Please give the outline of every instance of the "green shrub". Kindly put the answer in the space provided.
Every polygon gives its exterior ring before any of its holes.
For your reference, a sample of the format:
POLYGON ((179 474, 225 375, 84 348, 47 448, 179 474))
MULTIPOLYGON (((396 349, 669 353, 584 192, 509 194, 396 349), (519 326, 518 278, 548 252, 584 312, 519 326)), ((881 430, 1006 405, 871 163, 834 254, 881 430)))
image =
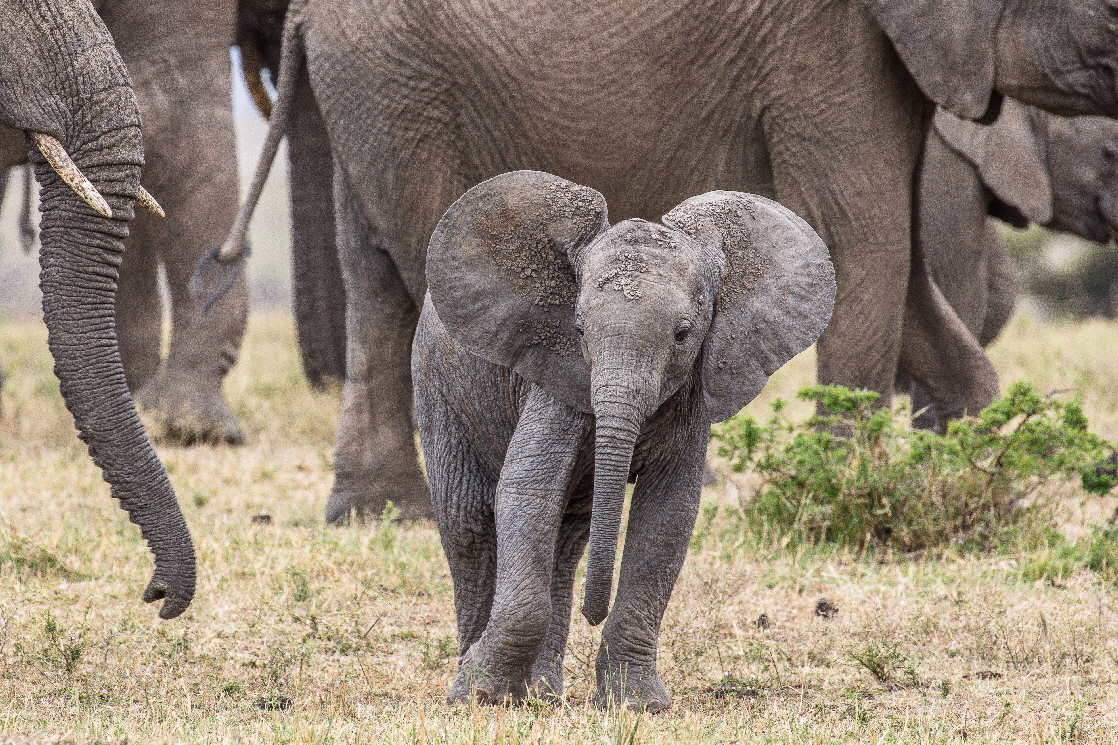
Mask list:
MULTIPOLYGON (((877 394, 834 386, 814 386, 799 391, 799 398, 816 402, 819 413, 798 424, 786 420, 783 401, 774 401, 772 419, 763 425, 741 414, 714 429, 721 456, 730 458, 734 471, 752 470, 762 480, 755 493, 742 504, 739 517, 752 532, 786 543, 831 542, 864 550, 875 545, 906 551, 949 545, 985 550, 1020 533, 1028 525, 1042 530, 1051 523, 1052 501, 1041 498, 1037 490, 1054 479, 1079 479, 1085 491, 1104 494, 1118 481, 1114 471, 1097 467, 1115 452, 1111 444, 1087 431, 1087 421, 1079 404, 1037 394, 1028 384, 1018 383, 976 417, 950 422, 945 435, 910 429, 906 415, 876 405, 877 394)), ((1118 557, 1108 553, 1098 561, 1113 563, 1118 557)))
POLYGON ((1118 580, 1118 526, 1095 526, 1089 535, 1081 538, 1074 543, 1069 543, 1060 533, 1048 538, 1047 544, 1023 558, 1020 567, 1020 575, 1023 580, 1030 582, 1041 580, 1051 583, 1061 582, 1077 570, 1088 569, 1098 574, 1104 579, 1111 582, 1118 580))

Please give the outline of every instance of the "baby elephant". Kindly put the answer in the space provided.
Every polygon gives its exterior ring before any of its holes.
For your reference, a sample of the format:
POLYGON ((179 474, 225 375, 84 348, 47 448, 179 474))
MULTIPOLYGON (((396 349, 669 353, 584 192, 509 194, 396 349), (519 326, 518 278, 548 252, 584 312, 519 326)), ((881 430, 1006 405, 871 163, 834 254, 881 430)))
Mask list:
POLYGON ((664 216, 663 225, 635 219, 609 227, 604 197, 592 189, 541 172, 521 171, 501 175, 472 188, 450 207, 432 236, 427 259, 429 290, 414 343, 412 364, 419 426, 441 538, 452 572, 461 658, 448 700, 516 701, 530 694, 559 697, 576 565, 589 539, 583 614, 593 626, 606 620, 597 660, 597 704, 658 710, 670 706, 670 696, 656 669, 658 633, 664 612, 685 557, 698 506, 709 425, 731 416, 759 393, 770 374, 817 339, 829 320, 835 296, 834 274, 826 246, 803 220, 772 200, 736 192, 713 192, 689 199, 664 216), (635 481, 617 595, 610 611, 613 574, 626 487, 635 481))

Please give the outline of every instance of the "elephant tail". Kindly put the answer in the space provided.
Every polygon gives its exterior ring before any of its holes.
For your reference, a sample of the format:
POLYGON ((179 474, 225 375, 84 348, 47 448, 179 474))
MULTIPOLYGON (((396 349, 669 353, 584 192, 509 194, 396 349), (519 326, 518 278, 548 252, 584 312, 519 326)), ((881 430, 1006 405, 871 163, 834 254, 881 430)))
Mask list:
POLYGON ((248 192, 228 237, 222 246, 209 252, 196 269, 190 285, 191 292, 203 301, 203 307, 208 310, 230 288, 243 269, 244 261, 247 257, 247 230, 283 137, 287 132, 292 116, 292 106, 299 78, 306 60, 300 30, 301 16, 292 9, 288 12, 284 27, 281 58, 276 84, 277 96, 271 112, 267 136, 248 192))

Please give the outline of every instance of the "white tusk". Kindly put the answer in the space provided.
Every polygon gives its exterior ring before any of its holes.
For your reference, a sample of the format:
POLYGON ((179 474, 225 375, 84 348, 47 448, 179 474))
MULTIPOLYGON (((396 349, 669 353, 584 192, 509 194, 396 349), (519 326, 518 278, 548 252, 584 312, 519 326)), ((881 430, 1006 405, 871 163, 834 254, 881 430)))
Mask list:
POLYGON ((29 134, 44 157, 63 181, 72 188, 77 195, 98 213, 107 218, 112 218, 112 211, 108 203, 78 168, 59 141, 52 137, 43 133, 31 132, 29 134))
POLYGON ((150 212, 160 217, 166 217, 166 213, 156 200, 144 187, 140 186, 136 201, 150 212))

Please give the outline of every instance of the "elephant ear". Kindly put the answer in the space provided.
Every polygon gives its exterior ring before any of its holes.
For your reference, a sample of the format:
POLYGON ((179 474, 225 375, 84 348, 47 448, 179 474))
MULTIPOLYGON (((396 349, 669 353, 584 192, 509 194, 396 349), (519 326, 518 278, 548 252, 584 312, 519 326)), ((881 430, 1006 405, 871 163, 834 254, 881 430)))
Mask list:
POLYGON ((448 209, 433 233, 428 249, 426 271, 431 299, 439 317, 450 334, 474 354, 490 362, 507 367, 581 411, 590 413, 589 387, 590 369, 582 354, 574 313, 578 287, 571 257, 608 226, 605 198, 597 191, 540 171, 517 171, 497 176, 471 188, 448 209))
POLYGON ((879 25, 892 42, 907 68, 923 92, 932 100, 963 118, 975 120, 982 118, 990 107, 995 80, 994 44, 996 27, 1002 3, 994 0, 863 0, 879 25))
POLYGON ((664 224, 685 232, 700 243, 725 255, 725 268, 712 322, 704 345, 702 368, 704 394, 711 422, 719 422, 735 414, 761 391, 770 375, 797 354, 815 342, 830 320, 836 294, 835 275, 826 245, 803 219, 777 202, 759 196, 737 192, 715 191, 686 200, 663 217, 664 224))
POLYGON ((933 122, 935 130, 948 146, 974 166, 981 180, 999 200, 1020 211, 1028 220, 1043 224, 1052 220, 1053 194, 1040 142, 1024 105, 1013 101, 1006 101, 1000 116, 993 124, 986 126, 963 120, 942 109, 937 110, 933 122))

